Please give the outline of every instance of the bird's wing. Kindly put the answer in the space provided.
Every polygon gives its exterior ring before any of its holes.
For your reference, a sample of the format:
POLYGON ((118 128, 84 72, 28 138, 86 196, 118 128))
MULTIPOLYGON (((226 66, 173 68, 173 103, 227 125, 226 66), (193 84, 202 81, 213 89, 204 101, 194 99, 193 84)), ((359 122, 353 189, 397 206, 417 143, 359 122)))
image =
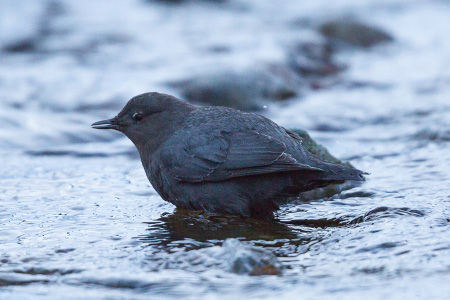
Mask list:
POLYGON ((236 177, 299 170, 314 170, 321 171, 321 169, 316 168, 300 163, 287 153, 285 144, 269 136, 252 131, 246 131, 235 133, 218 133, 207 136, 198 136, 186 139, 182 146, 172 147, 166 147, 162 154, 162 160, 164 165, 177 180, 189 182, 216 181, 220 181, 236 177))

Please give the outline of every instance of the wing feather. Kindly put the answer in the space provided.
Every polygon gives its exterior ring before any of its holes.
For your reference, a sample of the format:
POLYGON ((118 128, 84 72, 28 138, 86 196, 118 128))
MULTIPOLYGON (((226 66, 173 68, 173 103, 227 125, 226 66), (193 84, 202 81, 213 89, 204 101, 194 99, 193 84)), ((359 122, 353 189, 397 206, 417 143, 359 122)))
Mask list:
POLYGON ((171 144, 163 151, 162 158, 165 166, 177 180, 189 182, 216 181, 221 181, 236 177, 301 170, 312 170, 321 171, 321 169, 302 164, 295 160, 290 154, 286 153, 286 147, 284 143, 269 136, 248 130, 236 133, 226 133, 222 132, 205 136, 196 136, 195 138, 185 139, 185 143, 175 145, 171 144))

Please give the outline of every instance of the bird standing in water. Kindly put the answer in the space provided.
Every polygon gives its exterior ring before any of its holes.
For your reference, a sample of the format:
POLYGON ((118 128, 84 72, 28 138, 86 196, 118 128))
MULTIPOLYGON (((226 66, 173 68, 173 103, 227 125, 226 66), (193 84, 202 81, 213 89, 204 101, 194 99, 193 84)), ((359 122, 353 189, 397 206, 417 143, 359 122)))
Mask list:
POLYGON ((248 216, 263 218, 273 218, 273 212, 279 208, 279 204, 284 203, 302 192, 347 180, 359 181, 364 180, 362 171, 322 161, 310 154, 301 144, 302 140, 297 134, 280 126, 260 115, 223 107, 200 107, 192 105, 169 95, 158 93, 145 93, 132 98, 117 116, 111 119, 93 123, 92 127, 98 129, 112 129, 122 132, 132 141, 138 150, 147 176, 152 185, 162 198, 181 208, 225 214, 248 216))

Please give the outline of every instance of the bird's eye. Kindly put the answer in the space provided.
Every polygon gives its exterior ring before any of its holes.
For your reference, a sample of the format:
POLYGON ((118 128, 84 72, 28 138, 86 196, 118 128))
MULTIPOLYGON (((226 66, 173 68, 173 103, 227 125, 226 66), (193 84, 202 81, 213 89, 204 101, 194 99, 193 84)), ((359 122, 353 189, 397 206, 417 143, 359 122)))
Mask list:
POLYGON ((132 119, 136 121, 138 121, 142 120, 143 116, 141 113, 135 113, 132 115, 132 119))

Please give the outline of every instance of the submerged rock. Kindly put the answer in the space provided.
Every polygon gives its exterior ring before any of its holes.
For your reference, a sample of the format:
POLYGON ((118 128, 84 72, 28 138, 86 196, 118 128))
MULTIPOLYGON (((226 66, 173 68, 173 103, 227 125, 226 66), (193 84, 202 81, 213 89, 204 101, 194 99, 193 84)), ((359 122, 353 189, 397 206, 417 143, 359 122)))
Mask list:
POLYGON ((344 65, 336 63, 333 59, 334 48, 328 43, 302 42, 291 50, 288 56, 288 65, 294 70, 304 76, 323 76, 334 75, 345 69, 344 65))
POLYGON ((265 105, 271 101, 277 101, 292 98, 299 94, 302 81, 298 75, 287 67, 280 65, 267 65, 260 67, 243 69, 239 70, 224 69, 213 72, 207 72, 201 75, 188 80, 170 84, 179 90, 184 98, 191 102, 200 103, 218 106, 224 106, 231 107, 247 111, 254 111, 261 110, 265 105))
POLYGON ((197 272, 202 272, 207 271, 212 268, 217 268, 237 274, 258 275, 277 275, 281 274, 281 264, 273 253, 263 248, 247 245, 236 239, 226 239, 222 246, 214 246, 196 250, 177 252, 166 256, 160 260, 157 269, 180 269, 197 272))
POLYGON ((366 48, 374 46, 381 43, 392 42, 393 38, 392 36, 381 29, 372 26, 366 25, 356 21, 341 20, 327 21, 318 28, 321 34, 330 39, 331 42, 336 43, 342 42, 348 44, 358 47, 366 48))

